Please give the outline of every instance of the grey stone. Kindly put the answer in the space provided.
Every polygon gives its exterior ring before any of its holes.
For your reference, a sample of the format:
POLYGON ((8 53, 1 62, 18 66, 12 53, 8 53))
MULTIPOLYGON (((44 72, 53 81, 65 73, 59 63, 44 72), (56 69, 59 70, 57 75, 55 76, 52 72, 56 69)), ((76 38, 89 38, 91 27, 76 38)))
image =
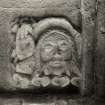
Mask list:
POLYGON ((70 83, 70 79, 67 77, 57 77, 57 76, 53 78, 51 83, 52 83, 53 86, 60 87, 65 87, 69 85, 70 83))
POLYGON ((27 58, 33 55, 35 51, 34 39, 33 41, 31 34, 32 36, 32 27, 26 24, 23 24, 20 29, 19 28, 16 36, 16 49, 17 59, 22 60, 27 58))
POLYGON ((34 71, 35 65, 35 59, 33 55, 32 57, 18 63, 17 62, 16 68, 16 72, 20 73, 27 74, 31 75, 34 71))
MULTIPOLYGON (((19 0, 0 0, 0 89, 7 91, 13 91, 19 90, 28 92, 29 89, 32 93, 32 97, 28 96, 21 98, 17 96, 17 100, 12 97, 12 100, 0 98, 0 104, 3 105, 51 105, 91 105, 104 104, 105 102, 96 101, 93 97, 89 97, 92 95, 103 98, 105 94, 105 69, 105 53, 105 35, 105 27, 104 22, 105 14, 104 10, 105 6, 105 0, 19 0), (34 90, 39 92, 38 88, 45 89, 50 88, 61 89, 61 87, 65 88, 72 85, 74 86, 68 89, 79 89, 83 95, 87 95, 87 98, 81 97, 82 102, 78 102, 78 98, 79 97, 77 91, 74 98, 71 93, 67 96, 67 100, 65 95, 61 95, 60 97, 64 99, 59 100, 59 96, 57 93, 54 97, 54 101, 49 92, 48 93, 49 100, 45 101, 46 96, 42 95, 39 95, 39 99, 37 96, 34 96, 34 90), (28 97, 31 100, 28 103, 28 97)), ((9 97, 6 94, 5 97, 9 97)))
POLYGON ((94 66, 93 68, 94 65, 93 60, 95 56, 94 57, 94 53, 95 47, 94 49, 96 42, 95 44, 96 32, 96 11, 97 13, 96 8, 96 0, 82 0, 81 3, 81 7, 82 19, 83 23, 82 28, 83 41, 82 44, 83 42, 82 49, 83 52, 82 57, 83 57, 82 62, 82 88, 83 92, 82 90, 83 95, 88 95, 92 93, 93 93, 95 87, 94 74, 94 68, 93 70, 94 66))
POLYGON ((104 56, 105 52, 105 35, 104 31, 105 27, 105 20, 104 22, 105 16, 105 11, 104 13, 105 7, 105 1, 103 0, 98 0, 97 3, 97 12, 98 10, 97 15, 97 44, 95 54, 96 58, 95 56, 95 75, 97 82, 96 86, 96 90, 95 93, 100 97, 104 97, 105 95, 105 62, 104 64, 105 60, 105 54, 104 56))
POLYGON ((65 87, 70 84, 70 83, 75 86, 80 87, 75 81, 77 81, 73 79, 72 82, 69 81, 73 78, 78 77, 78 81, 82 80, 81 79, 81 73, 79 69, 79 64, 78 60, 80 57, 78 56, 82 54, 79 52, 81 49, 77 46, 81 46, 81 36, 79 32, 74 29, 70 23, 66 19, 62 18, 50 18, 42 19, 39 21, 37 23, 35 17, 18 17, 18 19, 14 20, 14 22, 11 28, 11 35, 15 35, 15 36, 12 41, 15 45, 13 49, 10 50, 12 50, 11 57, 12 61, 10 62, 14 65, 14 69, 16 73, 13 73, 13 81, 17 83, 12 83, 16 85, 15 87, 25 88, 29 86, 27 85, 32 85, 36 88, 37 87, 48 87, 49 85, 61 87, 65 87), (62 28, 60 29, 56 29, 56 27, 62 28), (26 77, 29 75, 30 79, 26 77), (51 26, 52 27, 54 28, 52 30, 51 26), (26 79, 26 84, 25 82, 26 79))

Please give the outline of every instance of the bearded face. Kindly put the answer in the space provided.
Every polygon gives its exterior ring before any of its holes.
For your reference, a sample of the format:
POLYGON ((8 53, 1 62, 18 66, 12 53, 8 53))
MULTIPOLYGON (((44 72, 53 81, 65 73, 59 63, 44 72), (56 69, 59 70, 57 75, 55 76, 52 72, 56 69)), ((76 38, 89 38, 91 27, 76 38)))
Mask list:
POLYGON ((72 58, 72 51, 73 43, 68 36, 61 32, 56 33, 58 32, 52 32, 51 34, 50 32, 50 36, 49 34, 42 43, 44 44, 41 44, 40 53, 41 59, 43 63, 43 70, 46 75, 52 74, 56 75, 60 75, 65 72, 67 72, 68 69, 69 71, 68 65, 70 64, 68 64, 72 58))

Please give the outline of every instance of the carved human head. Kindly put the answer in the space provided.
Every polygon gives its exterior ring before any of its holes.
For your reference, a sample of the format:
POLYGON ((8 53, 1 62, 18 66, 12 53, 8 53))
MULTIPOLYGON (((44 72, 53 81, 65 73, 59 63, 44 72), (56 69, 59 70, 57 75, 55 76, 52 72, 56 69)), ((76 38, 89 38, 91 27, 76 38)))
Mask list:
POLYGON ((69 65, 70 67, 70 62, 74 61, 76 56, 74 42, 72 36, 71 36, 67 33, 65 31, 57 30, 50 30, 48 31, 41 36, 37 45, 37 57, 40 57, 36 59, 38 60, 39 59, 38 65, 39 63, 40 65, 39 69, 40 68, 41 69, 44 68, 45 70, 47 66, 47 69, 54 70, 49 73, 47 74, 51 74, 50 73, 53 72, 53 74, 56 74, 61 75, 65 70, 66 67, 66 70, 69 65), (55 73, 54 72, 55 69, 55 73))
POLYGON ((72 55, 72 51, 73 43, 71 39, 63 32, 56 30, 58 31, 54 30, 48 33, 43 37, 41 46, 40 47, 40 53, 42 62, 47 63, 45 62, 49 62, 49 66, 54 67, 60 67, 64 65, 65 61, 67 61, 71 59, 72 55))

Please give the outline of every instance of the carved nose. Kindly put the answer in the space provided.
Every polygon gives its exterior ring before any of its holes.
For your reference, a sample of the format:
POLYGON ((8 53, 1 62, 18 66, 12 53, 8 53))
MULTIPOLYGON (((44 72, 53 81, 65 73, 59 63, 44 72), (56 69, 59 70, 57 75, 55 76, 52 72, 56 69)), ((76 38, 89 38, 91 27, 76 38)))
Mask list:
POLYGON ((61 51, 58 49, 57 48, 55 55, 54 53, 54 58, 57 59, 61 59, 61 51))
POLYGON ((61 48, 60 50, 59 46, 57 46, 56 51, 57 54, 60 55, 61 55, 61 48))
POLYGON ((61 58, 60 54, 57 53, 53 56, 56 58, 61 58))

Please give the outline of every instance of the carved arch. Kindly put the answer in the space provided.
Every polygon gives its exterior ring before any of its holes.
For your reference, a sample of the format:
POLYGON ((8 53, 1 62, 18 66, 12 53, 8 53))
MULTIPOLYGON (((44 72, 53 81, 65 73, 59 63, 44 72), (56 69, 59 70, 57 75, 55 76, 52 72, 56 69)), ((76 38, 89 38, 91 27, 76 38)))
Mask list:
POLYGON ((38 39, 41 35, 41 34, 52 27, 54 28, 55 27, 62 28, 62 29, 67 31, 69 34, 70 35, 72 36, 70 37, 73 37, 76 43, 76 46, 79 58, 78 56, 79 60, 81 57, 81 46, 82 42, 81 44, 82 41, 81 34, 73 28, 73 27, 70 23, 70 22, 63 18, 46 18, 48 19, 44 19, 38 22, 38 24, 36 24, 34 28, 33 33, 35 40, 39 40, 38 39))
MULTIPOLYGON (((78 44, 78 42, 80 41, 81 37, 80 33, 75 30, 72 26, 66 19, 60 18, 48 18, 43 20, 42 20, 35 26, 34 33, 33 32, 34 37, 37 42, 36 51, 36 66, 37 70, 35 74, 37 75, 38 71, 40 76, 40 72, 42 72, 41 62, 40 57, 40 47, 43 43, 43 39, 44 41, 46 38, 47 37, 52 33, 54 32, 60 34, 62 34, 61 37, 64 33, 64 37, 66 34, 67 39, 70 40, 68 39, 72 40, 71 44, 73 45, 72 48, 73 46, 72 51, 72 59, 70 64, 68 65, 71 65, 71 69, 73 69, 70 71, 74 71, 77 76, 80 80, 81 74, 79 70, 80 68, 79 69, 79 64, 77 59, 78 57, 76 55, 77 52, 79 56, 80 44, 82 43, 78 44), (75 52, 75 48, 76 46, 77 50, 75 52), (79 37, 80 39, 77 38, 79 37), (79 49, 78 47, 79 45, 79 49)), ((74 79, 73 81, 75 81, 74 79)))

